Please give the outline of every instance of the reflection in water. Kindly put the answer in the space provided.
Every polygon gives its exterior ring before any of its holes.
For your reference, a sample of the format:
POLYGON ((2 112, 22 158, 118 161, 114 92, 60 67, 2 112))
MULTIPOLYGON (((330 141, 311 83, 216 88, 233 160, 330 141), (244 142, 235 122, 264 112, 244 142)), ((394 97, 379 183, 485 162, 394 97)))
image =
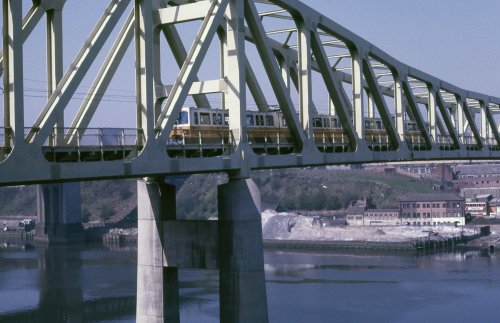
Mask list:
MULTIPOLYGON (((135 295, 120 296, 90 299, 84 300, 84 290, 85 286, 82 277, 82 269, 84 265, 82 258, 82 253, 85 249, 81 246, 37 246, 32 258, 27 261, 21 257, 22 261, 14 261, 12 266, 32 269, 37 268, 37 287, 39 294, 37 307, 25 308, 4 313, 0 313, 0 322, 77 322, 95 322, 135 315, 135 295)), ((10 263, 14 259, 10 259, 3 263, 10 263)), ((2 270, 8 269, 2 266, 2 270)))
POLYGON ((44 322, 83 322, 83 294, 81 276, 82 261, 80 257, 81 253, 81 248, 77 247, 70 248, 59 246, 54 246, 49 248, 37 249, 39 264, 39 304, 38 313, 39 321, 44 322))
MULTIPOLYGON (((331 322, 362 322, 473 321, 478 318, 475 309, 481 308, 481 321, 496 321, 495 305, 500 301, 500 263, 496 253, 469 250, 455 253, 416 254, 376 254, 366 253, 265 251, 265 269, 270 323, 331 322)), ((136 251, 129 249, 106 250, 101 247, 41 247, 31 250, 11 245, 8 249, 0 249, 0 322, 135 322, 136 251)), ((218 271, 206 271, 182 270, 179 275, 181 323, 214 323, 219 321, 218 271)))

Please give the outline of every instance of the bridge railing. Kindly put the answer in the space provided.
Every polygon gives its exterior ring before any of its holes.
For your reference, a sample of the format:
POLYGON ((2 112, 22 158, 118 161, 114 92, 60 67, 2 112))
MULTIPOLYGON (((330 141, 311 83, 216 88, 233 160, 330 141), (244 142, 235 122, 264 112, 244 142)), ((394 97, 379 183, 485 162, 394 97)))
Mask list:
MULTIPOLYGON (((144 141, 142 129, 128 128, 54 128, 45 142, 43 148, 44 157, 51 162, 71 162, 112 160, 123 159, 136 153, 142 149, 142 144, 144 141)), ((25 129, 26 134, 32 129, 25 129)))
POLYGON ((137 144, 142 135, 142 131, 134 128, 114 128, 105 127, 101 128, 54 128, 43 146, 50 147, 56 146, 61 147, 82 147, 86 146, 95 147, 105 147, 128 146, 138 145, 137 144), (58 135, 67 137, 68 133, 73 135, 69 140, 57 140, 58 135))

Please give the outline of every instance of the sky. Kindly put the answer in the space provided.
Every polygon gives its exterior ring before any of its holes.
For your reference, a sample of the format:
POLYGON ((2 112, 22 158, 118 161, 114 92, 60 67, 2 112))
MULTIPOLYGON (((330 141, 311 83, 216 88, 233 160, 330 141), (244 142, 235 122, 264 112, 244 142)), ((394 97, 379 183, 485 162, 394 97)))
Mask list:
POLYGON ((496 0, 471 1, 467 0, 354 0, 303 0, 302 2, 311 7, 365 39, 395 58, 404 63, 465 89, 482 93, 492 96, 500 97, 500 19, 496 18, 500 11, 500 1, 496 0))
MULTIPOLYGON (((498 79, 500 72, 500 20, 496 16, 500 11, 500 1, 496 0, 471 1, 467 0, 421 0, 417 1, 399 0, 303 0, 303 2, 365 39, 400 61, 462 88, 494 96, 500 97, 500 83, 498 79)), ((98 126, 110 125, 124 127, 135 127, 135 86, 133 49, 131 46, 115 78, 106 93, 105 99, 95 118, 98 126)), ((33 122, 43 106, 46 84, 44 73, 44 40, 45 26, 42 22, 27 41, 24 51, 26 123, 33 122)), ((68 67, 74 57, 108 2, 104 0, 67 0, 64 11, 64 67, 68 67)), ((91 74, 85 78, 67 110, 67 124, 71 121, 71 116, 82 101, 83 95, 91 84, 98 65, 91 69, 91 74)), ((26 11, 32 1, 22 0, 26 11)), ((164 73, 169 77, 176 76, 172 73, 164 73)), ((109 41, 105 48, 112 46, 109 41)), ((115 31, 110 39, 114 39, 115 31)), ((98 60, 104 58, 104 53, 98 60)))

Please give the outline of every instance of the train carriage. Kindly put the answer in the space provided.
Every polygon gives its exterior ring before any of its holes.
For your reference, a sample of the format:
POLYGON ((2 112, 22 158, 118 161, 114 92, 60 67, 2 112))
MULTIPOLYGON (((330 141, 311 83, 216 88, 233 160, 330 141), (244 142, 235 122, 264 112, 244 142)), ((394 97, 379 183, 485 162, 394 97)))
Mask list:
MULTIPOLYGON (((192 157, 230 154, 233 140, 229 127, 229 110, 191 107, 183 107, 170 134, 167 150, 170 156, 181 157, 192 157)), ((264 111, 247 111, 245 117, 245 124, 247 128, 247 140, 256 154, 284 154, 293 152, 295 146, 284 116, 280 110, 264 111)), ((351 146, 344 130, 337 116, 331 115, 317 115, 312 118, 314 140, 319 150, 327 153, 349 151, 351 146)), ((381 118, 365 118, 365 139, 370 149, 375 150, 389 150, 389 139, 381 118)), ((407 121, 405 125, 405 132, 410 145, 423 145, 423 138, 415 122, 407 121)))

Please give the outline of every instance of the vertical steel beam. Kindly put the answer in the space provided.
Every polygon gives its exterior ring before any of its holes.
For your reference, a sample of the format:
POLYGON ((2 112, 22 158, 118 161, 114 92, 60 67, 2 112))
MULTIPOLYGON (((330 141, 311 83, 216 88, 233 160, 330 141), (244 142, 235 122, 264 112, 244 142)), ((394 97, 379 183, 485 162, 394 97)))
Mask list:
POLYGON ((362 75, 363 63, 363 59, 358 52, 354 52, 352 56, 352 86, 353 106, 354 114, 353 112, 354 126, 356 131, 359 139, 364 140, 365 136, 364 119, 363 94, 363 79, 362 75))
POLYGON ((457 133, 459 137, 459 139, 463 144, 463 140, 465 132, 465 128, 464 111, 464 102, 463 102, 461 97, 456 97, 457 109, 456 107, 457 127, 457 133))
MULTIPOLYGON (((62 5, 61 8, 54 8, 47 11, 46 14, 47 21, 46 26, 46 39, 47 79, 47 100, 53 94, 57 86, 63 75, 63 65, 62 20, 62 5)), ((49 141, 50 145, 62 144, 64 137, 64 111, 62 108, 58 114, 54 132, 49 141)))
MULTIPOLYGON (((34 3, 33 5, 26 14, 23 19, 22 24, 22 42, 24 43, 33 30, 39 22, 45 13, 43 7, 38 4, 34 3)), ((3 51, 0 51, 0 65, 3 65, 3 51)), ((1 75, 3 71, 0 74, 1 75)))
POLYGON ((290 69, 289 58, 287 57, 279 57, 278 59, 281 71, 281 73, 285 86, 289 93, 290 93, 290 88, 291 80, 290 69))
POLYGON ((146 144, 142 140, 148 141, 154 138, 154 124, 155 120, 153 96, 153 81, 154 77, 153 60, 153 25, 152 18, 153 14, 151 1, 147 0, 135 0, 135 42, 136 64, 136 92, 137 114, 137 129, 142 132, 144 138, 138 135, 138 144, 146 144))
POLYGON ((298 32, 298 68, 299 76, 298 74, 299 96, 299 113, 302 125, 307 137, 309 138, 313 138, 314 134, 312 122, 312 93, 311 70, 311 42, 310 35, 311 31, 306 17, 306 20, 301 20, 297 22, 298 32))
POLYGON ((367 93, 367 117, 370 118, 374 118, 375 112, 374 114, 375 109, 374 105, 373 98, 370 94, 371 93, 367 93))
POLYGON ((395 122, 396 131, 399 136, 400 140, 404 140, 405 131, 404 127, 405 109, 405 105, 403 101, 403 96, 401 80, 398 78, 393 79, 395 83, 394 90, 394 98, 395 118, 395 122))
MULTIPOLYGON (((226 72, 228 68, 227 63, 227 30, 228 26, 224 25, 218 29, 217 33, 219 37, 219 42, 220 52, 219 56, 220 72, 220 79, 224 79, 226 72)), ((228 109, 226 102, 226 92, 224 91, 220 93, 221 104, 221 108, 225 110, 228 109)))
POLYGON ((486 106, 484 101, 480 100, 479 99, 480 108, 480 112, 481 132, 481 137, 484 141, 485 140, 488 138, 489 134, 489 127, 486 112, 487 107, 486 106))
POLYGON ((334 116, 336 115, 336 109, 332 99, 329 93, 328 95, 328 114, 334 116))
POLYGON ((436 126, 436 99, 434 91, 432 87, 433 86, 428 85, 428 103, 427 107, 428 113, 429 133, 432 138, 433 138, 434 142, 436 142, 436 133, 437 135, 436 126))
POLYGON ((16 150, 20 148, 24 145, 24 121, 23 80, 23 52, 22 17, 22 2, 18 0, 3 0, 3 38, 4 58, 3 62, 4 76, 3 82, 4 94, 4 122, 6 135, 4 145, 8 147, 16 146, 16 150))
POLYGON ((226 104, 229 104, 228 108, 229 112, 229 128, 234 140, 234 145, 237 146, 241 143, 245 143, 249 141, 246 135, 246 124, 245 120, 246 110, 246 78, 245 73, 246 69, 245 42, 244 8, 243 1, 239 0, 230 0, 226 12, 226 19, 227 23, 226 34, 226 46, 227 50, 223 53, 227 67, 225 71, 225 75, 228 85, 228 90, 226 96, 226 104))

